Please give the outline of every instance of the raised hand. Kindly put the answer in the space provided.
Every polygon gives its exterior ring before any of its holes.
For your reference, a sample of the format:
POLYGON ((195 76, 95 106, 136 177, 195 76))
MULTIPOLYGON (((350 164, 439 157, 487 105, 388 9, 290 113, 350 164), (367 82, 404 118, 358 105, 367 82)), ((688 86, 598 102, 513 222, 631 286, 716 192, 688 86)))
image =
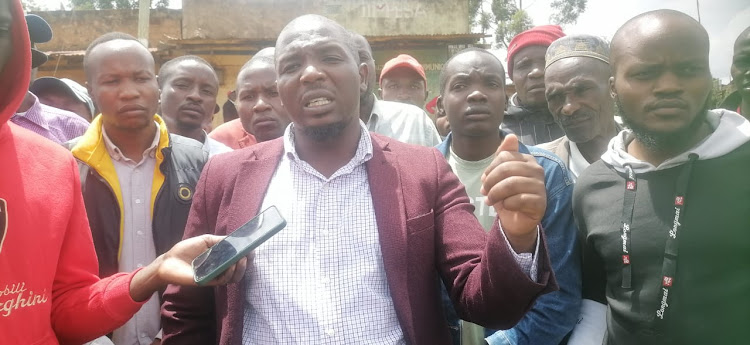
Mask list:
POLYGON ((546 208, 546 195, 544 170, 531 155, 519 153, 519 144, 517 138, 513 133, 505 136, 497 151, 497 156, 483 174, 481 193, 486 196, 486 203, 494 207, 498 216, 501 225, 511 245, 516 252, 529 252, 533 251, 537 234, 536 229, 544 215, 546 208))

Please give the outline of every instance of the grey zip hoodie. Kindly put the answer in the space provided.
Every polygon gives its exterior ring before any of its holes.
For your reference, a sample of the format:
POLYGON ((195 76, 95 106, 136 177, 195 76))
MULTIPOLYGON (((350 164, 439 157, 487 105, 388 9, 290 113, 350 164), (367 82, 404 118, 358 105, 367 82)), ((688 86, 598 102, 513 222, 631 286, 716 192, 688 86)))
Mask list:
POLYGON ((689 154, 694 153, 698 154, 700 160, 705 160, 720 157, 734 150, 750 140, 750 122, 742 116, 734 112, 720 109, 709 110, 706 120, 713 130, 712 134, 692 148, 672 158, 666 160, 658 166, 639 160, 628 153, 625 148, 634 138, 632 131, 628 129, 623 130, 609 142, 608 149, 602 156, 603 161, 621 173, 625 172, 624 165, 630 165, 635 174, 667 169, 680 165, 688 161, 689 154))

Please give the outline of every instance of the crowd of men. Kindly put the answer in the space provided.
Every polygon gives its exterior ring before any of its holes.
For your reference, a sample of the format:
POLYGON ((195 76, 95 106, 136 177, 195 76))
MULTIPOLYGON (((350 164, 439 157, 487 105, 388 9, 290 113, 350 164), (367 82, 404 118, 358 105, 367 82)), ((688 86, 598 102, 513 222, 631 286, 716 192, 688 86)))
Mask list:
POLYGON ((293 20, 280 32, 275 45, 258 51, 240 68, 229 102, 218 106, 219 80, 212 64, 197 55, 180 56, 157 66, 151 53, 135 37, 114 31, 92 41, 84 55, 85 86, 69 79, 35 78, 36 68, 48 58, 33 45, 52 40, 52 30, 40 16, 24 15, 19 0, 0 0, 0 335, 0 344, 411 344, 734 344, 749 341, 744 328, 750 321, 750 184, 745 182, 750 157, 750 27, 737 38, 731 70, 735 89, 719 109, 708 109, 712 86, 708 32, 690 16, 673 10, 648 11, 625 22, 609 42, 595 35, 567 35, 556 25, 535 26, 511 39, 506 71, 517 91, 507 95, 505 68, 497 56, 481 48, 468 48, 449 58, 440 72, 438 95, 430 100, 425 70, 415 58, 403 53, 386 62, 379 76, 368 39, 322 16, 304 15, 293 20), (196 287, 190 262, 199 254, 271 205, 286 218, 286 227, 205 287, 196 287), (226 122, 212 130, 213 116, 222 108, 226 122))

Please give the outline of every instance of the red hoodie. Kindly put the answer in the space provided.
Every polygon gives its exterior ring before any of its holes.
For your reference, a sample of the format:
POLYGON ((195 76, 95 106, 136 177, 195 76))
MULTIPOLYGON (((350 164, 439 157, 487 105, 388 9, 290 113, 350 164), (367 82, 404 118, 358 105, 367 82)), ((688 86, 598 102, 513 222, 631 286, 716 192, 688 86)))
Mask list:
POLYGON ((5 66, 0 66, 0 344, 79 344, 110 332, 128 320, 142 306, 130 298, 129 287, 133 274, 119 274, 100 281, 97 275, 98 270, 96 256, 82 198, 77 167, 70 152, 51 141, 41 139, 36 135, 8 121, 23 100, 29 80, 31 60, 29 37, 20 0, 11 0, 13 55, 5 66))

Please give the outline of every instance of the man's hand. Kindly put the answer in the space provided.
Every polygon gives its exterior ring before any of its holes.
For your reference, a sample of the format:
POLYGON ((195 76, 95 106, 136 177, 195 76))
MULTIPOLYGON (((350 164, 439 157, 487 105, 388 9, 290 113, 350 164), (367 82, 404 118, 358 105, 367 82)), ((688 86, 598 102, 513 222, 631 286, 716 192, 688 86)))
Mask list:
MULTIPOLYGON (((203 235, 197 237, 186 239, 176 244, 166 253, 160 256, 150 264, 136 274, 131 281, 130 290, 131 297, 136 301, 142 301, 147 299, 155 292, 159 291, 168 284, 195 286, 194 274, 191 264, 193 259, 225 237, 210 235, 203 235)), ((246 268, 248 258, 246 256, 230 267, 223 273, 207 285, 223 285, 229 283, 235 283, 241 280, 246 268)))
POLYGON ((494 207, 499 218, 500 223, 507 238, 514 250, 519 253, 533 251, 537 235, 537 227, 544 215, 547 203, 544 171, 533 156, 519 153, 519 146, 517 137, 510 133, 503 140, 497 151, 497 156, 483 174, 481 193, 486 196, 486 203, 494 207))

